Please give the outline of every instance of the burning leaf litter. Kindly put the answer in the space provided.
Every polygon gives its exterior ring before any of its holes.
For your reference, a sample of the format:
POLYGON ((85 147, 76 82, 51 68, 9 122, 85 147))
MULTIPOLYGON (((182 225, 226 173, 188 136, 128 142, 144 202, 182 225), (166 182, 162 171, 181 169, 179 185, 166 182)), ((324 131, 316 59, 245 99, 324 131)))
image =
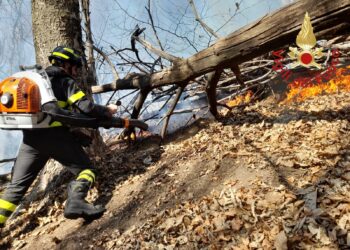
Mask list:
POLYGON ((299 102, 304 101, 305 99, 323 94, 330 94, 344 91, 349 92, 350 90, 350 65, 344 68, 340 68, 335 70, 335 75, 327 82, 320 82, 320 76, 315 77, 312 81, 307 82, 306 84, 302 81, 296 80, 289 85, 289 92, 285 101, 286 102, 296 101, 299 102))
POLYGON ((237 96, 237 97, 232 100, 229 101, 225 104, 229 107, 232 107, 244 104, 248 104, 251 100, 254 94, 253 91, 249 90, 248 90, 246 94, 237 96))

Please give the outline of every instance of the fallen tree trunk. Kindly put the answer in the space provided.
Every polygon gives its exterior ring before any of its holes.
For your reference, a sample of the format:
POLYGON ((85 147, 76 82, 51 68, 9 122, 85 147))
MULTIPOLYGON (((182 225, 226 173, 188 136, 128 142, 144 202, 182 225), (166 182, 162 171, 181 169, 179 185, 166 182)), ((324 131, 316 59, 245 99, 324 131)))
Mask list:
POLYGON ((294 43, 304 18, 305 12, 308 11, 314 28, 314 32, 318 39, 322 39, 342 34, 348 33, 350 29, 349 17, 350 11, 350 2, 347 0, 335 0, 331 1, 325 0, 316 1, 312 0, 304 0, 296 2, 262 18, 258 21, 250 25, 244 27, 219 40, 211 46, 186 59, 176 61, 172 67, 163 70, 149 75, 134 74, 110 84, 92 87, 92 93, 100 93, 115 90, 145 88, 154 88, 166 85, 175 84, 184 84, 197 77, 215 70, 218 68, 228 68, 259 56, 286 45, 294 43))

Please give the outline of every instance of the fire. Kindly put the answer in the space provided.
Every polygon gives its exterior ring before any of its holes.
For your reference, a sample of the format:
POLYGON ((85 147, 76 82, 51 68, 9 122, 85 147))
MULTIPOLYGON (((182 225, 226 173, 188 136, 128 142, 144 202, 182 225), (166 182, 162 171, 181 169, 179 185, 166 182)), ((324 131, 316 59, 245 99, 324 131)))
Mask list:
POLYGON ((235 99, 231 100, 226 103, 227 106, 232 107, 248 103, 250 102, 253 96, 253 93, 250 89, 245 95, 241 95, 236 97, 235 99))
POLYGON ((342 68, 336 69, 335 74, 329 81, 325 82, 317 83, 317 79, 312 79, 314 80, 307 83, 296 80, 288 85, 289 91, 286 98, 282 103, 288 103, 293 101, 298 102, 304 101, 305 99, 323 94, 329 94, 336 93, 342 91, 350 92, 350 66, 345 67, 347 68, 342 68))

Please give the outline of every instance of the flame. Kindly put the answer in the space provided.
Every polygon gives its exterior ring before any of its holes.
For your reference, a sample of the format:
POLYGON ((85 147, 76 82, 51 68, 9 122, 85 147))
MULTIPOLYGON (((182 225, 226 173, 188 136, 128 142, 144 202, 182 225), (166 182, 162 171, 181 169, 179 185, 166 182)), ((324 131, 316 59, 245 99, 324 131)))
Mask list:
POLYGON ((234 99, 227 102, 226 104, 228 107, 232 107, 248 103, 250 102, 253 96, 253 92, 250 90, 244 95, 242 95, 238 96, 234 99))
POLYGON ((305 99, 323 94, 329 94, 336 93, 342 91, 350 92, 350 65, 345 68, 340 68, 335 71, 334 77, 327 82, 315 83, 315 80, 306 84, 301 82, 302 81, 296 80, 288 85, 289 91, 286 98, 282 103, 299 102, 304 101, 305 99))
POLYGON ((313 32, 313 29, 308 12, 306 12, 302 26, 300 31, 298 35, 297 34, 296 43, 297 45, 304 50, 309 50, 315 46, 316 44, 316 38, 313 32))

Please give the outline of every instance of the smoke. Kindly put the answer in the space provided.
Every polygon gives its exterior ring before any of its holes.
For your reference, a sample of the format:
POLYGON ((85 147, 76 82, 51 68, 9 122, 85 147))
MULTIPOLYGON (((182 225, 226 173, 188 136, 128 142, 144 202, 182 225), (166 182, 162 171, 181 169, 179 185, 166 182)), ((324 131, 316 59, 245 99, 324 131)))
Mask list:
MULTIPOLYGON (((10 131, 0 130, 0 160, 5 159, 16 158, 20 143, 21 143, 22 139, 22 133, 19 131, 10 131)), ((0 175, 6 174, 10 172, 13 165, 13 162, 8 162, 10 163, 6 163, 0 164, 0 175)))
POLYGON ((31 24, 31 6, 30 1, 16 0, 8 0, 6 1, 0 1, 0 32, 1 36, 0 51, 0 77, 3 78, 7 77, 20 69, 17 67, 21 64, 33 64, 35 61, 34 49, 31 24))
POLYGON ((294 0, 281 0, 281 4, 284 5, 286 5, 290 4, 294 2, 294 0))

